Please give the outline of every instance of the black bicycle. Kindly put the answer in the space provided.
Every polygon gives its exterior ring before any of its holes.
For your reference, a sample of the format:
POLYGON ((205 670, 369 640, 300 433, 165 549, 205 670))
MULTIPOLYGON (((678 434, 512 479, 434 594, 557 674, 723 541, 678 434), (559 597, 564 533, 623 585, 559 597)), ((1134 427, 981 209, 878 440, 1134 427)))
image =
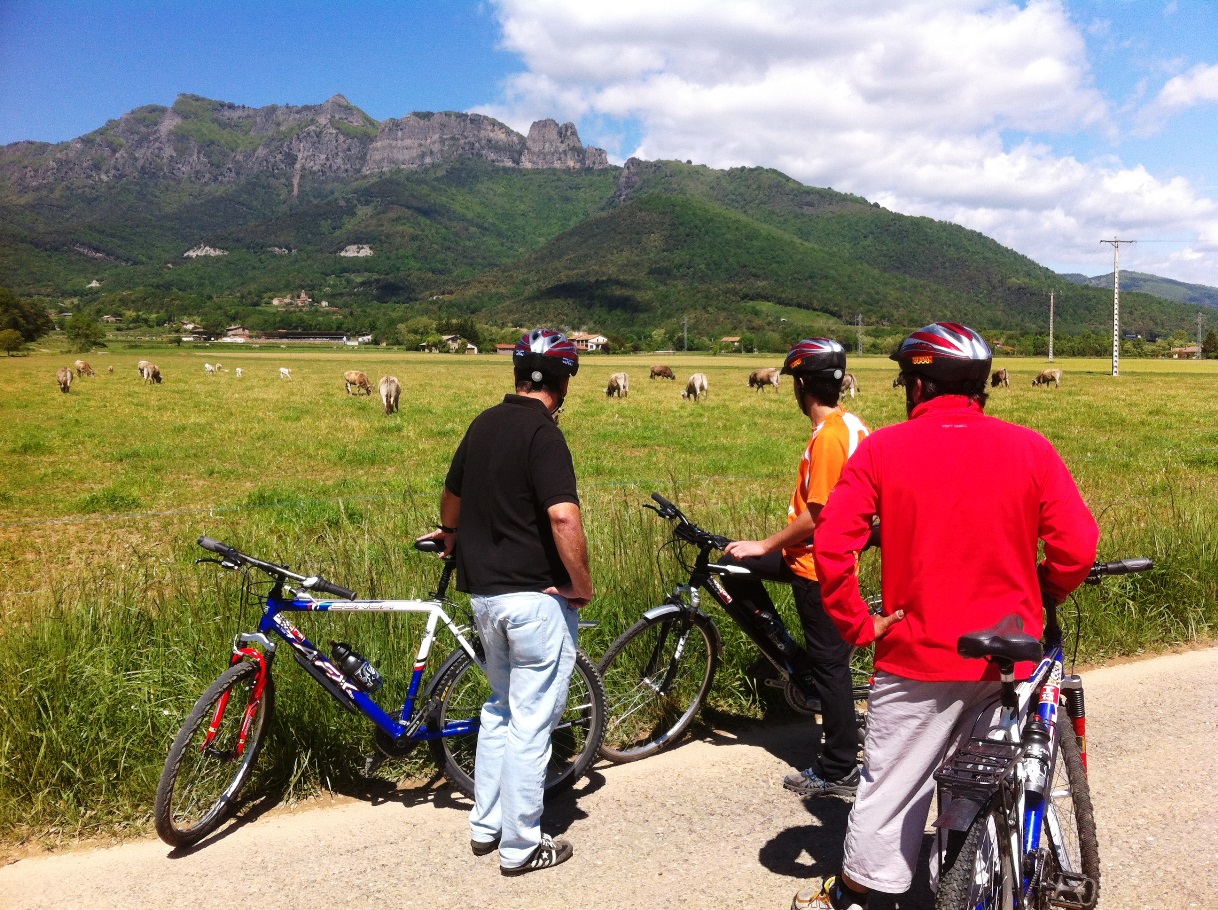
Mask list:
MULTIPOLYGON (((656 505, 644 505, 674 525, 672 542, 689 577, 686 584, 677 586, 664 603, 649 610, 611 645, 598 666, 606 688, 608 718, 599 754, 613 763, 627 763, 657 753, 678 740, 692 722, 708 696, 724 646, 714 619, 700 608, 703 590, 739 625, 778 672, 773 684, 781 688, 789 705, 801 714, 819 714, 820 702, 814 685, 794 670, 806 656, 806 649, 795 641, 777 613, 756 610, 732 598, 720 578, 752 574, 745 567, 711 562, 711 553, 725 549, 731 539, 706 531, 689 520, 675 505, 657 493, 650 494, 656 505), (697 550, 691 564, 687 555, 690 548, 697 550)), ((869 651, 857 651, 852 663, 856 707, 862 724, 871 675, 869 651)), ((872 607, 878 613, 878 597, 872 607)))

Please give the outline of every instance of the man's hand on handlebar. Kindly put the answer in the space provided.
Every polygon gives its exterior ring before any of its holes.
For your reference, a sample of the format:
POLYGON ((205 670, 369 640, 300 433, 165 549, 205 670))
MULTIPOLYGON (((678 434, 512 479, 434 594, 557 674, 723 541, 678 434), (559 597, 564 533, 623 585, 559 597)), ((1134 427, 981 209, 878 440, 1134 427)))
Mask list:
POLYGON ((417 544, 417 541, 437 539, 442 541, 443 546, 443 550, 439 555, 442 559, 451 555, 454 550, 457 538, 457 531, 445 531, 442 529, 438 528, 415 539, 417 544))
POLYGON ((769 552, 762 541, 738 540, 728 544, 724 550, 727 555, 739 559, 764 556, 769 552))

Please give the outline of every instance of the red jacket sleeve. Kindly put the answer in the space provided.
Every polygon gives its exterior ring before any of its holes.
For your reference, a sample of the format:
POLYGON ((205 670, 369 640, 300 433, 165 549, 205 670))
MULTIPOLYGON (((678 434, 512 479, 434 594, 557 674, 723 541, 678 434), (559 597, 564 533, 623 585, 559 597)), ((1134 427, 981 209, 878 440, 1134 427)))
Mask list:
POLYGON ((1044 559, 1038 568, 1042 591, 1060 603, 1084 581, 1095 560, 1099 535, 1098 525, 1082 498, 1075 482, 1060 456, 1050 444, 1048 453, 1043 461, 1046 467, 1039 521, 1039 536, 1044 543, 1044 559))
POLYGON ((871 437, 866 437, 848 461, 839 480, 817 520, 814 538, 814 560, 825 609, 847 642, 860 647, 870 644, 875 638, 874 623, 860 591, 858 577, 858 555, 866 545, 871 532, 872 517, 877 513, 878 495, 871 437))

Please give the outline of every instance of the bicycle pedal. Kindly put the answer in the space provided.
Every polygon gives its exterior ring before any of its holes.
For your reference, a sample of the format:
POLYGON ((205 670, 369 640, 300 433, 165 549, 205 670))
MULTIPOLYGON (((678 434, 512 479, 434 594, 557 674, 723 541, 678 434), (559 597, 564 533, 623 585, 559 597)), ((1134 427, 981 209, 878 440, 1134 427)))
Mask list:
POLYGON ((363 775, 366 779, 373 777, 386 760, 386 756, 382 753, 376 752, 365 757, 363 775))
POLYGON ((786 680, 781 677, 768 677, 763 680, 764 685, 776 689, 784 689, 786 685, 786 680))
POLYGON ((1094 880, 1084 874, 1059 871, 1047 882, 1049 889, 1048 898, 1050 906, 1066 910, 1093 910, 1097 901, 1097 890, 1094 880))

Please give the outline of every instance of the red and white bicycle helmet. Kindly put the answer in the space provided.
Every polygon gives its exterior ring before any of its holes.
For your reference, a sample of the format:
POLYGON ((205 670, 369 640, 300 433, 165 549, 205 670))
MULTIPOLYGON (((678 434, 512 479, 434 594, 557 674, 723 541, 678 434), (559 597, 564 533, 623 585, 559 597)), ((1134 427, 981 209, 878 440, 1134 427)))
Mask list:
POLYGON ((992 351, 978 332, 958 323, 934 323, 912 333, 889 358, 900 364, 901 370, 919 374, 933 381, 958 382, 981 380, 988 378, 992 361, 992 351))
POLYGON ((835 379, 843 379, 847 362, 845 350, 841 344, 829 338, 810 338, 799 341, 788 353, 780 373, 790 375, 812 375, 819 374, 830 375, 835 379))
POLYGON ((559 331, 538 328, 527 333, 516 343, 513 353, 513 366, 517 375, 528 374, 535 382, 544 378, 538 373, 551 377, 564 377, 577 375, 579 365, 578 351, 574 343, 559 331))

